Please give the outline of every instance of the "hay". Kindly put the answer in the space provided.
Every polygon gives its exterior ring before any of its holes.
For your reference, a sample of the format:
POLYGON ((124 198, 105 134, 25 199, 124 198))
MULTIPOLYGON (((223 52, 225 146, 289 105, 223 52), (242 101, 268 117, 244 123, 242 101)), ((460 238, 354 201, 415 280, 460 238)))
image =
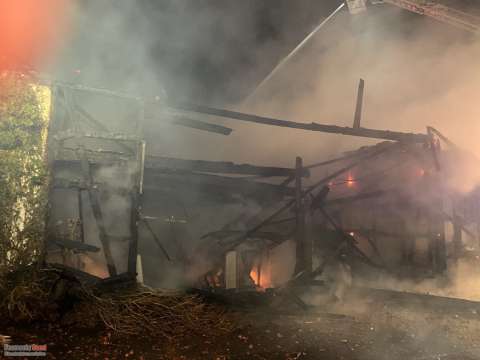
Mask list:
POLYGON ((37 265, 33 265, 7 273, 0 277, 0 318, 5 321, 15 323, 13 324, 28 323, 38 321, 53 321, 57 318, 55 301, 51 301, 51 294, 50 290, 57 276, 49 271, 39 271, 37 265))
POLYGON ((193 333, 215 336, 230 332, 233 328, 228 315, 218 306, 204 303, 199 297, 179 292, 156 290, 141 286, 135 286, 131 288, 113 291, 100 290, 95 286, 88 287, 71 278, 66 278, 60 271, 49 268, 40 269, 32 267, 19 273, 11 274, 6 282, 0 283, 0 317, 10 323, 59 322, 70 327, 85 328, 102 327, 119 335, 134 335, 143 334, 168 339, 193 333))
POLYGON ((96 297, 92 305, 97 309, 97 313, 106 327, 116 332, 127 335, 136 335, 140 329, 150 335, 162 336, 169 339, 176 336, 180 336, 190 333, 217 335, 232 330, 232 325, 223 311, 217 307, 203 303, 198 297, 184 294, 150 290, 142 287, 133 291, 117 294, 110 294, 100 297, 96 297))

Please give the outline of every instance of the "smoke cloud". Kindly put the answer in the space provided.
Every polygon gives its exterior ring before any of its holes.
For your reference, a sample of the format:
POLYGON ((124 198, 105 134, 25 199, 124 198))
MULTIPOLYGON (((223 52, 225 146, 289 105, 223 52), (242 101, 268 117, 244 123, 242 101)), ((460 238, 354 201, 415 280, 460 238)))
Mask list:
MULTIPOLYGON (((242 14, 234 17, 223 17, 230 5, 208 6, 203 2, 193 5, 183 1, 166 1, 153 6, 130 1, 80 1, 74 11, 74 26, 69 44, 51 68, 58 78, 152 98, 165 92, 175 100, 187 99, 193 102, 205 102, 258 114, 304 122, 316 122, 351 127, 358 79, 363 78, 367 82, 362 127, 424 133, 427 125, 433 126, 464 148, 480 156, 477 138, 480 126, 477 120, 476 96, 480 89, 480 74, 476 69, 476 60, 480 52, 480 44, 470 35, 444 24, 386 5, 370 9, 367 13, 352 16, 345 11, 337 16, 279 73, 248 103, 234 102, 232 94, 244 91, 253 73, 232 73, 230 78, 217 70, 225 64, 241 64, 262 67, 262 58, 275 52, 276 40, 255 42, 255 31, 240 33, 240 29, 254 28, 258 19, 247 5, 234 8, 242 14), (220 44, 224 47, 244 47, 256 55, 256 61, 236 57, 218 49, 220 44), (188 54, 178 59, 174 54, 188 54)), ((190 159, 223 160, 292 167, 296 156, 302 156, 306 164, 319 161, 376 141, 329 134, 316 133, 215 119, 206 119, 234 127, 232 135, 226 137, 165 124, 160 118, 157 123, 148 124, 146 135, 148 153, 190 159)), ((480 181, 480 174, 474 171, 466 185, 460 175, 458 187, 470 190, 480 181)), ((104 122, 115 121, 119 111, 102 112, 104 122)), ((218 227, 228 219, 216 218, 218 227)))

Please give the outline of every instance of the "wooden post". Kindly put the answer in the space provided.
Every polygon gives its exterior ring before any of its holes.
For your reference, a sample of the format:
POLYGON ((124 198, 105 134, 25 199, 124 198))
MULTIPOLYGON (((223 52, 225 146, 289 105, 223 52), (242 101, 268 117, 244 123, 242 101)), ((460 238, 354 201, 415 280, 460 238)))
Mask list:
POLYGON ((445 235, 445 226, 444 221, 442 216, 436 216, 437 227, 438 231, 436 241, 436 271, 441 274, 447 270, 447 263, 445 235))
POLYGON ((83 147, 80 147, 82 172, 86 183, 87 183, 89 198, 90 201, 100 240, 105 257, 109 274, 111 276, 117 275, 116 267, 114 261, 111 251, 109 238, 105 228, 103 216, 98 197, 98 190, 94 188, 93 179, 90 166, 83 147))
POLYGON ((131 210, 130 233, 130 241, 128 259, 128 271, 131 275, 135 275, 137 271, 138 245, 138 231, 140 198, 143 193, 144 166, 145 162, 145 141, 140 141, 137 146, 137 167, 135 175, 135 185, 133 188, 131 195, 131 210))
POLYGON ((127 270, 130 275, 134 276, 138 275, 137 271, 138 251, 138 224, 139 218, 138 199, 138 195, 135 188, 132 192, 131 197, 131 207, 130 230, 130 240, 128 257, 128 261, 127 270))
POLYGON ((454 258, 455 262, 457 262, 461 255, 462 245, 462 223, 461 219, 457 214, 455 210, 454 209, 453 218, 453 236, 454 254, 454 258))
POLYGON ((136 267, 136 278, 138 283, 143 285, 144 283, 143 268, 141 255, 138 254, 137 256, 136 267))
POLYGON ((85 243, 85 233, 84 229, 85 229, 84 223, 83 208, 83 202, 82 195, 83 197, 82 189, 78 189, 77 196, 78 194, 78 204, 79 218, 80 238, 81 243, 85 243))
POLYGON ((359 84, 357 97, 357 101, 355 111, 353 126, 353 129, 360 129, 361 125, 361 120, 363 103, 364 91, 364 80, 360 78, 359 84))
POLYGON ((312 269, 312 242, 307 240, 305 229, 306 216, 302 185, 303 162, 301 157, 296 157, 295 190, 295 201, 296 223, 296 230, 295 234, 296 246, 296 267, 295 271, 297 274, 301 272, 311 273, 312 269))
POLYGON ((435 173, 428 176, 428 184, 432 198, 429 210, 428 208, 430 224, 430 233, 431 249, 433 258, 434 272, 441 273, 447 270, 447 260, 445 236, 445 220, 443 215, 444 203, 444 188, 440 163, 439 158, 440 147, 439 143, 434 136, 434 132, 431 128, 427 128, 427 132, 429 139, 429 147, 432 154, 435 173))
POLYGON ((478 246, 480 247, 480 205, 479 203, 480 199, 477 194, 473 199, 474 203, 474 213, 476 214, 475 217, 475 223, 477 239, 478 246))
POLYGON ((239 272, 238 255, 237 251, 233 250, 228 252, 225 256, 225 289, 238 289, 239 285, 239 272))

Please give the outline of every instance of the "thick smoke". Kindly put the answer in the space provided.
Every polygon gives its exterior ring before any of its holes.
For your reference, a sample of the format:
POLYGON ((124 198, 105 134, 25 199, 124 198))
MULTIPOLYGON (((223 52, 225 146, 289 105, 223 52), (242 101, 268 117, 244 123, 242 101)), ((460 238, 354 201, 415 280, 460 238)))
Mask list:
MULTIPOLYGON (((235 74, 236 82, 206 81, 225 77, 217 72, 218 64, 242 64, 250 60, 229 56, 219 48, 242 46, 256 54, 257 61, 251 66, 261 66, 263 57, 275 52, 275 41, 255 45, 255 31, 239 34, 240 29, 250 28, 242 22, 251 23, 252 30, 257 19, 246 5, 236 8, 241 14, 234 17, 222 16, 232 10, 226 4, 219 8, 201 3, 193 5, 183 1, 166 1, 156 6, 130 1, 80 1, 74 12, 74 25, 71 41, 52 68, 58 78, 153 98, 165 92, 172 98, 239 108, 248 112, 306 122, 315 122, 346 126, 352 125, 358 79, 363 78, 367 82, 362 127, 424 133, 427 125, 434 126, 464 148, 480 155, 476 139, 478 130, 475 96, 480 88, 479 75, 475 65, 480 46, 472 36, 447 25, 385 5, 353 17, 345 11, 336 17, 268 84, 248 103, 232 103, 230 94, 244 87, 251 73, 235 74), (188 54, 179 58, 173 54, 188 54)), ((376 141, 220 120, 236 130, 227 137, 166 125, 159 120, 158 125, 150 124, 147 134, 147 153, 191 159, 227 160, 268 165, 293 166, 296 155, 302 156, 306 164, 322 160, 376 141)), ((480 177, 475 177, 463 188, 470 190, 480 177)), ((108 110, 102 120, 108 123, 108 110)), ((462 185, 464 176, 459 176, 462 185)))
MULTIPOLYGON (((308 122, 312 121, 347 126, 352 124, 358 78, 366 79, 366 93, 362 126, 366 127, 411 132, 424 132, 427 125, 435 126, 453 141, 476 154, 480 154, 477 138, 479 127, 477 119, 478 111, 475 99, 480 85, 476 62, 480 49, 478 42, 472 35, 457 30, 446 24, 408 13, 393 7, 385 5, 354 17, 346 12, 339 15, 316 36, 308 47, 304 49, 267 85, 257 94, 257 104, 245 104, 252 111, 308 122)), ((295 149, 308 158, 322 157, 331 153, 353 148, 366 141, 347 137, 289 132, 279 139, 278 144, 288 142, 288 149, 295 149)), ((282 153, 280 145, 276 153, 282 153)))
MULTIPOLYGON (((366 79, 366 94, 362 126, 403 131, 424 132, 427 125, 435 126, 456 142, 479 154, 476 137, 478 131, 475 96, 479 82, 475 64, 480 48, 471 36, 448 25, 386 5, 370 9, 368 13, 352 16, 346 10, 337 16, 247 104, 227 102, 229 89, 243 89, 252 75, 250 71, 225 77, 218 71, 219 64, 233 68, 251 60, 231 57, 225 48, 242 47, 257 56, 251 67, 262 67, 262 59, 274 55, 278 39, 256 43, 255 30, 260 17, 247 6, 222 5, 218 6, 202 2, 196 5, 186 1, 153 3, 124 1, 106 2, 84 1, 77 6, 71 41, 54 67, 58 77, 83 83, 152 97, 165 91, 172 99, 187 99, 194 102, 208 102, 229 107, 238 107, 249 112, 307 122, 313 121, 348 126, 352 124, 357 83, 360 77, 366 79), (224 94, 221 99, 204 94, 224 94), (236 16, 223 16, 234 10, 236 16)), ((176 127, 168 129, 168 136, 160 138, 157 144, 163 154, 188 158, 225 159, 275 165, 292 165, 295 155, 300 155, 310 162, 371 142, 354 138, 226 121, 236 130, 229 138, 176 127)))

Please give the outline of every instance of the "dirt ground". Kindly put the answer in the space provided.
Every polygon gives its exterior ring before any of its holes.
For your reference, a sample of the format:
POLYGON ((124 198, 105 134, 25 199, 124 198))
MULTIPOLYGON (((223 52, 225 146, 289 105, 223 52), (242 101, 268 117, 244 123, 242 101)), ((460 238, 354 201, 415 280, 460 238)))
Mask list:
POLYGON ((230 312, 237 327, 230 334, 214 338, 207 333, 192 334, 188 337, 166 340, 145 337, 141 332, 136 337, 120 337, 102 329, 83 331, 74 330, 57 325, 16 328, 10 327, 0 329, 0 334, 11 335, 13 344, 35 343, 48 345, 48 359, 211 359, 215 360, 238 359, 294 359, 395 360, 469 360, 480 359, 480 308, 473 303, 457 307, 452 306, 421 304, 417 302, 377 297, 356 298, 331 307, 317 307, 308 311, 280 312, 267 308, 230 312))

